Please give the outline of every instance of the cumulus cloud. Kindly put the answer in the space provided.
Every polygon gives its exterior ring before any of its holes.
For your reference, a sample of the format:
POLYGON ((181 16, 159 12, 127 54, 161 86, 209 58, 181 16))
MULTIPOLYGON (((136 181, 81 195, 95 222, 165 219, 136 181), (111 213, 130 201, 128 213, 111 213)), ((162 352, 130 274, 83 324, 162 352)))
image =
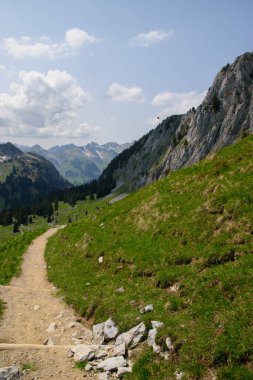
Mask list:
POLYGON ((65 36, 65 40, 62 42, 51 42, 48 36, 43 36, 36 40, 31 39, 29 36, 23 36, 19 38, 8 37, 2 39, 2 45, 3 49, 7 51, 8 54, 14 58, 18 59, 33 58, 42 58, 55 59, 61 57, 68 56, 74 53, 79 49, 85 44, 90 43, 95 43, 101 40, 89 34, 85 31, 81 29, 77 28, 73 28, 66 31, 65 36))
POLYGON ((114 101, 121 102, 144 102, 144 98, 142 89, 139 87, 134 87, 124 86, 115 82, 110 85, 108 92, 108 96, 114 101))
POLYGON ((172 29, 168 31, 160 30, 153 30, 146 33, 141 33, 133 37, 129 43, 133 46, 150 47, 149 46, 168 39, 173 36, 174 32, 172 29))
POLYGON ((60 137, 86 137, 99 133, 99 127, 85 124, 77 125, 78 112, 87 102, 91 100, 91 95, 83 89, 71 75, 65 71, 55 70, 51 70, 46 73, 35 71, 23 71, 19 73, 19 81, 11 83, 9 93, 0 93, 0 128, 5 136, 9 136, 60 137))
POLYGON ((206 95, 206 91, 199 93, 193 91, 182 93, 177 93, 168 91, 157 94, 152 101, 152 105, 163 108, 160 112, 161 116, 169 116, 175 114, 179 114, 187 112, 190 108, 198 106, 202 101, 206 95))

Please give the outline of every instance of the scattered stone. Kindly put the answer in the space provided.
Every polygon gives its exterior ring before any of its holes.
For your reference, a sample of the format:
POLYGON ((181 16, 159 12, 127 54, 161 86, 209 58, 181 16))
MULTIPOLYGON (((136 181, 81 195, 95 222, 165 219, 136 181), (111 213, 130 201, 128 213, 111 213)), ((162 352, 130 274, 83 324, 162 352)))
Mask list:
POLYGON ((115 323, 110 317, 105 323, 104 321, 104 340, 110 340, 115 338, 118 334, 118 328, 115 323))
POLYGON ((148 345, 152 347, 154 352, 156 353, 160 353, 162 350, 160 346, 156 344, 155 338, 156 338, 157 333, 157 329, 155 328, 150 330, 149 329, 148 336, 148 340, 147 338, 148 345))
POLYGON ((164 325, 162 322, 158 321, 151 321, 152 328, 155 329, 161 328, 165 326, 164 325))
POLYGON ((67 326, 68 330, 69 329, 73 328, 77 326, 77 323, 72 321, 73 322, 69 322, 67 326))
POLYGON ((35 305, 34 307, 34 311, 36 311, 40 309, 40 306, 39 305, 35 305))
POLYGON ((166 339, 166 346, 168 347, 169 351, 173 351, 174 349, 174 347, 170 338, 168 336, 166 339))
POLYGON ((118 367, 117 374, 118 377, 121 378, 125 375, 123 374, 130 373, 132 372, 132 368, 130 367, 118 367))
POLYGON ((47 338, 46 338, 43 343, 43 345, 54 346, 54 343, 51 337, 47 338))
POLYGON ((100 256, 98 260, 99 264, 102 264, 103 262, 104 257, 102 256, 100 256))
POLYGON ((70 349, 67 354, 67 358, 70 358, 74 356, 74 354, 70 349))
POLYGON ((153 304, 151 304, 147 305, 144 309, 144 311, 145 313, 150 312, 154 310, 154 308, 153 304))
POLYGON ((74 354, 74 361, 76 362, 80 362, 88 360, 92 360, 95 356, 94 351, 94 349, 86 345, 76 345, 78 346, 71 347, 71 350, 74 354))
POLYGON ((123 356, 116 356, 118 357, 108 358, 98 364, 97 369, 111 372, 117 371, 118 367, 125 367, 127 364, 126 358, 125 360, 123 356))
POLYGON ((85 371, 90 371, 94 368, 89 364, 90 363, 86 364, 85 369, 85 371))
POLYGON ((115 290, 117 291, 115 292, 120 293, 124 293, 125 291, 124 287, 121 287, 115 290))
POLYGON ((54 333, 56 328, 57 327, 55 322, 51 322, 47 330, 45 331, 49 333, 54 333))
POLYGON ((108 354, 110 357, 121 356, 125 356, 126 354, 126 346, 125 342, 122 343, 116 346, 112 346, 114 347, 110 350, 109 350, 108 354))
POLYGON ((126 347, 135 347, 142 339, 146 331, 146 328, 144 323, 142 321, 141 323, 134 327, 128 331, 122 334, 117 337, 115 345, 119 345, 123 343, 125 343, 126 347))
POLYGON ((118 328, 115 323, 110 317, 107 321, 94 325, 93 326, 93 335, 95 340, 100 344, 101 344, 105 341, 107 341, 115 338, 118 334, 118 328))
POLYGON ((175 283, 175 284, 169 287, 169 291, 173 293, 177 292, 179 289, 179 283, 175 283))
POLYGON ((181 371, 175 371, 174 374, 176 378, 176 380, 182 380, 184 376, 184 373, 181 371))
POLYGON ((86 283, 86 286, 90 286, 90 283, 86 283))
POLYGON ((17 380, 22 379, 22 374, 20 370, 14 365, 9 367, 0 368, 0 379, 3 380, 17 380))

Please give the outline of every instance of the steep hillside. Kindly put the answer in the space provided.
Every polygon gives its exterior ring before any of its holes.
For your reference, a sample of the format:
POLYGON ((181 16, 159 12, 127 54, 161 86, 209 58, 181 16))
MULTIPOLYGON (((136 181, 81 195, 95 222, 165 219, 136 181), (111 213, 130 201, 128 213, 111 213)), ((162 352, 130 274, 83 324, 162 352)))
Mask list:
POLYGON ((25 146, 19 146, 25 152, 33 152, 42 156, 51 162, 57 169, 64 178, 74 185, 79 185, 85 182, 88 182, 96 178, 98 178, 102 171, 115 156, 128 147, 131 144, 118 144, 114 142, 110 142, 102 145, 93 142, 83 146, 78 146, 71 144, 53 147, 47 150, 43 148, 39 145, 35 145, 31 147, 25 146))
POLYGON ((5 154, 4 158, 0 164, 0 210, 7 207, 14 208, 21 205, 27 204, 39 197, 44 196, 57 189, 63 189, 72 185, 61 177, 58 172, 52 164, 44 158, 34 153, 24 154, 12 144, 8 143, 0 145, 0 155, 4 153, 5 154))
POLYGON ((173 118, 168 118, 155 129, 138 141, 131 150, 122 153, 114 159, 102 174, 101 181, 106 181, 113 179, 118 182, 125 182, 130 189, 135 189, 165 176, 169 171, 189 166, 221 148, 233 143, 237 137, 253 133, 253 53, 246 53, 236 59, 234 63, 223 67, 216 77, 203 102, 196 110, 192 109, 182 117, 177 117, 176 122, 173 118), (162 145, 160 151, 158 145, 162 145))
POLYGON ((123 332, 143 320, 148 327, 151 320, 162 321, 164 325, 157 337, 157 341, 164 349, 166 336, 171 339, 172 345, 168 361, 162 359, 144 344, 139 350, 140 357, 128 379, 141 380, 155 380, 176 379, 176 373, 184 372, 184 379, 253 379, 253 326, 252 322, 253 308, 252 300, 253 266, 253 136, 249 136, 192 167, 172 172, 166 177, 129 195, 126 199, 111 206, 105 205, 94 215, 83 216, 83 220, 68 226, 49 242, 46 255, 50 280, 59 288, 67 301, 72 304, 87 318, 93 318, 94 323, 103 321, 112 316, 123 332), (141 309, 151 303, 155 310, 141 314, 141 309), (99 256, 103 256, 103 262, 99 263, 99 256))

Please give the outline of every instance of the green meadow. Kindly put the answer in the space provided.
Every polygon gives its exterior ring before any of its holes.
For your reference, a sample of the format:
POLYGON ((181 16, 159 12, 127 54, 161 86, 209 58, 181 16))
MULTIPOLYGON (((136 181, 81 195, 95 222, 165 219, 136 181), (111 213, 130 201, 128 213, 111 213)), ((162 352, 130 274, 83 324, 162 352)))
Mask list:
POLYGON ((171 338, 174 349, 168 362, 154 355, 144 343, 133 371, 127 378, 138 380, 152 379, 157 380, 170 378, 177 371, 184 371, 184 379, 211 379, 214 374, 219 379, 253 379, 253 306, 252 299, 253 269, 253 136, 250 136, 191 167, 171 173, 165 178, 130 195, 122 201, 109 206, 105 200, 97 210, 94 206, 86 216, 85 208, 89 207, 87 202, 79 203, 77 215, 68 226, 51 238, 47 247, 46 258, 49 268, 48 277, 60 290, 60 294, 84 316, 95 323, 103 321, 112 316, 122 332, 143 321, 149 328, 151 320, 163 321, 165 327, 159 331, 158 342, 164 346, 167 335, 171 338), (140 314, 140 309, 148 304, 154 304, 154 311, 144 314, 140 314), (115 291, 121 287, 125 288, 123 294, 115 291), (103 255, 103 263, 99 264, 98 259, 103 255))

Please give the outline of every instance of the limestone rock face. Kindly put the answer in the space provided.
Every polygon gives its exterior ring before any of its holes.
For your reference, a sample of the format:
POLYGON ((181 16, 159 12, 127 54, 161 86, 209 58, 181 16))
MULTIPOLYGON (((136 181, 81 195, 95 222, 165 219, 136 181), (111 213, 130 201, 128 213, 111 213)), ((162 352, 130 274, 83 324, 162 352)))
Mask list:
POLYGON ((159 173, 155 170, 150 175, 147 182, 166 175, 169 171, 192 165, 207 156, 208 154, 231 144, 240 136, 253 133, 253 53, 246 53, 237 58, 233 64, 223 67, 216 76, 212 85, 209 89, 205 98, 201 105, 196 110, 190 110, 187 114, 182 117, 181 122, 175 136, 177 145, 170 143, 164 159, 159 169, 159 173))

